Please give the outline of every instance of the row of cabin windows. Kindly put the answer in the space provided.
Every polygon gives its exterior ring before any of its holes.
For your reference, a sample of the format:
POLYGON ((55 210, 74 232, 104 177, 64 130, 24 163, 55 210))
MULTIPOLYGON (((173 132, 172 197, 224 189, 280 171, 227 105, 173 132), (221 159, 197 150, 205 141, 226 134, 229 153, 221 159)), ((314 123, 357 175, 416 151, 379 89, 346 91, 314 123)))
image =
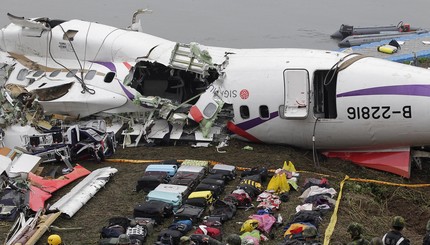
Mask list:
MULTIPOLYGON (((269 107, 265 105, 261 105, 259 108, 259 114, 262 119, 269 119, 270 117, 270 113, 268 108, 269 107)), ((240 106, 240 114, 242 119, 248 119, 250 118, 250 114, 249 107, 245 105, 241 105, 243 106, 240 106)))
MULTIPOLYGON (((28 76, 31 76, 31 78, 38 78, 44 74, 45 72, 41 70, 34 71, 31 75, 31 72, 27 69, 21 69, 18 74, 17 77, 17 81, 21 81, 25 80, 28 76)), ((96 74, 96 70, 89 70, 85 75, 84 79, 86 80, 90 80, 94 78, 96 74)), ((67 78, 73 77, 78 73, 78 69, 74 69, 69 71, 66 75, 67 78)), ((48 75, 52 78, 57 76, 60 74, 61 70, 55 70, 48 75)))

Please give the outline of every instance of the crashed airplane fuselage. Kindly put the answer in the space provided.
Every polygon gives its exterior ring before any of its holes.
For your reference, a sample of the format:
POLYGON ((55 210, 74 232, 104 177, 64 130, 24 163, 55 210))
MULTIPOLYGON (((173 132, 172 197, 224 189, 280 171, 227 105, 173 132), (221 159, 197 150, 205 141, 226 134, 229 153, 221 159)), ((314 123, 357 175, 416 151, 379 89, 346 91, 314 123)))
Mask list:
MULTIPOLYGON (((137 121, 141 128, 138 135, 145 139, 162 138, 169 134, 169 139, 178 139, 191 132, 195 134, 194 139, 223 140, 222 125, 227 127, 232 135, 254 142, 283 144, 324 150, 395 152, 409 154, 410 146, 427 146, 430 142, 430 127, 429 121, 430 70, 359 55, 320 50, 300 49, 237 49, 203 46, 195 43, 181 44, 140 32, 121 29, 96 23, 78 20, 64 21, 42 18, 29 20, 10 15, 11 23, 0 31, 0 48, 8 54, 4 62, 14 66, 9 70, 5 87, 6 94, 4 100, 10 102, 7 107, 14 107, 19 99, 25 109, 33 105, 34 113, 27 120, 33 120, 39 110, 44 115, 59 114, 81 119, 102 114, 120 115, 137 121), (139 113, 140 118, 129 113, 139 113)), ((5 127, 10 127, 18 117, 3 119, 5 127)), ((409 157, 403 161, 409 165, 409 157)))

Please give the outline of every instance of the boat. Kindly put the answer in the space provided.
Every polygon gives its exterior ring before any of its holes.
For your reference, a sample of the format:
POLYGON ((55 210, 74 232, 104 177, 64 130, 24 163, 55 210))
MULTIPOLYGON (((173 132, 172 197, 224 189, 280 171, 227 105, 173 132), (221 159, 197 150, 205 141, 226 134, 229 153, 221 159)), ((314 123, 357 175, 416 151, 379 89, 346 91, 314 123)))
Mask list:
POLYGON ((331 35, 329 36, 332 38, 341 40, 349 36, 356 35, 380 34, 387 32, 399 31, 403 32, 416 31, 421 29, 422 28, 411 27, 411 25, 406 23, 403 23, 403 21, 400 21, 397 25, 377 26, 359 27, 355 27, 351 25, 343 24, 340 26, 339 30, 338 30, 331 35))
POLYGON ((355 46, 367 43, 381 41, 381 40, 390 39, 401 37, 408 35, 416 34, 427 33, 428 31, 421 28, 413 27, 409 24, 400 21, 397 25, 378 26, 366 27, 355 27, 351 25, 342 24, 339 29, 339 30, 332 34, 330 38, 340 39, 339 47, 348 47, 355 46))
POLYGON ((338 30, 329 36, 332 38, 341 40, 349 36, 354 35, 376 34, 377 34, 384 31, 397 31, 399 27, 398 25, 379 26, 365 27, 355 27, 351 25, 342 24, 338 30))
POLYGON ((338 46, 343 48, 343 47, 347 48, 348 47, 356 46, 369 43, 382 41, 383 40, 390 40, 407 36, 428 33, 428 31, 423 29, 418 29, 420 30, 403 32, 401 31, 392 31, 382 32, 378 34, 373 34, 355 35, 349 36, 345 38, 338 43, 338 46))

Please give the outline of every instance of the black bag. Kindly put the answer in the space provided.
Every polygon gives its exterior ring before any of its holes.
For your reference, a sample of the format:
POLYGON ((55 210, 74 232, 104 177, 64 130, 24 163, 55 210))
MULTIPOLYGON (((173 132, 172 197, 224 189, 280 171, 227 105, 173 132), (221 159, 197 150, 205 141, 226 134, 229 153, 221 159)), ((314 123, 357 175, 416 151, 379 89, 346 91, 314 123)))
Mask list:
POLYGON ((212 179, 225 181, 223 182, 226 183, 229 181, 228 176, 220 173, 218 174, 213 173, 209 172, 209 174, 204 178, 207 179, 212 179))
POLYGON ((259 175, 260 177, 260 182, 263 181, 263 182, 267 180, 268 176, 268 169, 265 167, 254 167, 249 170, 246 170, 241 173, 241 177, 243 178, 249 176, 255 175, 259 175))
POLYGON ((169 229, 165 229, 161 231, 158 236, 158 240, 157 244, 168 245, 179 245, 180 241, 180 239, 183 235, 182 231, 169 229))
MULTIPOLYGON (((247 192, 250 197, 253 198, 257 197, 258 195, 262 193, 263 189, 261 182, 256 181, 256 180, 246 178, 241 180, 239 185, 238 188, 241 189, 242 189, 247 192)), ((252 176, 248 176, 246 177, 250 177, 252 176)))
POLYGON ((223 191, 224 190, 220 187, 222 186, 209 184, 203 183, 201 183, 196 186, 195 191, 211 191, 213 194, 214 198, 216 198, 220 196, 223 191))
POLYGON ((170 204, 161 201, 155 200, 151 200, 140 204, 136 205, 134 209, 134 214, 133 212, 134 217, 139 217, 155 219, 154 220, 156 224, 161 224, 165 218, 170 217, 173 213, 173 206, 170 204))
POLYGON ((118 238, 121 234, 125 234, 125 230, 126 231, 121 225, 113 225, 111 226, 107 226, 103 227, 100 234, 100 238, 118 238))
POLYGON ((207 178, 202 179, 200 183, 208 184, 213 185, 217 185, 221 187, 223 190, 225 186, 225 181, 222 179, 211 178, 205 177, 207 178))
POLYGON ((224 244, 219 241, 215 239, 208 235, 200 234, 194 234, 190 235, 190 240, 196 245, 219 245, 224 244))
MULTIPOLYGON (((223 176, 220 178, 228 182, 236 178, 236 173, 232 171, 219 169, 212 169, 209 171, 209 175, 212 175, 223 176)), ((218 179, 220 179, 219 176, 218 179)))
POLYGON ((126 234, 127 234, 132 242, 132 244, 143 244, 145 241, 148 234, 148 230, 146 226, 136 225, 132 227, 128 227, 126 234))
POLYGON ((176 211, 174 215, 174 219, 175 221, 182 220, 191 220, 193 223, 194 224, 198 222, 201 218, 204 212, 204 208, 202 207, 198 207, 187 204, 184 204, 176 211))
POLYGON ((122 217, 118 216, 119 217, 113 217, 108 220, 108 225, 102 228, 101 230, 100 237, 103 238, 117 238, 120 234, 125 234, 127 229, 130 224, 130 220, 126 217, 122 217))
POLYGON ((216 216, 220 217, 222 222, 224 222, 233 218, 233 217, 236 213, 237 209, 235 204, 231 202, 220 200, 216 200, 212 205, 209 210, 211 216, 216 216))
POLYGON ((293 223, 299 223, 301 222, 306 223, 304 222, 309 223, 313 225, 314 225, 317 229, 322 220, 321 215, 319 211, 309 210, 301 210, 295 214, 288 224, 289 225, 291 225, 293 223))
POLYGON ((164 183, 164 184, 169 182, 170 178, 167 172, 157 171, 147 171, 149 172, 145 172, 143 176, 138 180, 136 187, 136 192, 138 192, 142 190, 147 193, 152 190, 154 189, 160 184, 164 183))

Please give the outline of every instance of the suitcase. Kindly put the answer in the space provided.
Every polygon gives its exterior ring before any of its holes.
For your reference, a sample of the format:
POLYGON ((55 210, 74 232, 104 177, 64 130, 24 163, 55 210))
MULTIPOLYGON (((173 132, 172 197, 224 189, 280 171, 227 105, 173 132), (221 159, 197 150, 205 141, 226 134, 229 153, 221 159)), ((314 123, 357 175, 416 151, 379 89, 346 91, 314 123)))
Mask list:
POLYGON ((136 187, 136 192, 138 192, 142 190, 146 193, 156 188, 159 184, 168 183, 170 179, 170 177, 167 172, 157 171, 147 171, 149 172, 145 172, 143 176, 138 180, 136 187))
POLYGON ((199 207, 187 204, 183 204, 174 214, 174 219, 175 221, 184 220, 191 220, 193 224, 197 224, 197 223, 201 218, 202 217, 204 212, 204 208, 203 207, 199 207))
POLYGON ((225 180, 227 180, 227 181, 235 179, 237 174, 236 171, 236 167, 232 165, 222 164, 217 164, 208 172, 211 174, 219 174, 225 176, 225 180))
POLYGON ((182 172, 177 172, 177 174, 171 179, 170 183, 173 184, 180 185, 189 186, 190 190, 194 189, 194 188, 200 181, 203 176, 203 173, 199 172, 190 172, 180 171, 182 172))
POLYGON ((200 173, 203 177, 206 174, 207 168, 200 166, 192 166, 182 165, 182 166, 178 168, 177 173, 184 172, 191 173, 189 172, 196 173, 200 173))
POLYGON ((182 162, 181 166, 197 166, 204 167, 206 169, 210 168, 209 167, 209 161, 195 160, 187 159, 182 162))
POLYGON ((156 224, 161 224, 165 218, 170 217, 173 213, 173 206, 165 202, 157 200, 149 200, 149 201, 136 205, 134 209, 133 215, 136 221, 136 224, 144 225, 144 224, 148 226, 148 230, 152 230, 151 224, 151 220, 143 220, 146 218, 153 219, 156 224))
POLYGON ((217 198, 222 194, 223 190, 220 186, 216 185, 209 184, 203 183, 199 183, 194 190, 195 191, 211 191, 213 194, 214 198, 217 198))
POLYGON ((221 187, 223 189, 224 189, 225 183, 226 182, 222 179, 210 178, 208 178, 208 175, 206 178, 202 179, 200 183, 202 183, 212 185, 217 185, 221 187))
POLYGON ((170 183, 171 184, 160 184, 153 190, 158 191, 167 192, 180 194, 183 198, 184 197, 188 196, 191 191, 191 189, 187 186, 170 183))
POLYGON ((183 198, 181 194, 173 192, 169 192, 153 190, 151 191, 150 191, 146 197, 146 201, 150 201, 154 200, 164 202, 173 206, 173 210, 177 210, 182 204, 182 202, 183 198))
POLYGON ((214 202, 213 193, 210 191, 206 191, 208 190, 204 191, 195 191, 190 194, 185 202, 185 204, 187 204, 191 205, 205 208, 206 207, 214 202))
POLYGON ((176 174, 178 167, 175 165, 171 164, 149 164, 145 170, 145 172, 156 171, 166 172, 168 175, 172 177, 173 176, 176 174))

